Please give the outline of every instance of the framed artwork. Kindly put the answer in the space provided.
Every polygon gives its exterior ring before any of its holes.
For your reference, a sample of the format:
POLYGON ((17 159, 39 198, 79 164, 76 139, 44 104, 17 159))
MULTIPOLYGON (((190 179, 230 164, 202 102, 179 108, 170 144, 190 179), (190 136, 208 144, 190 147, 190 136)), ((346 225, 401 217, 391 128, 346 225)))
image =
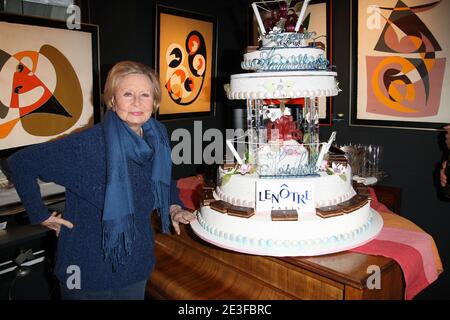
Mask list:
POLYGON ((100 94, 98 48, 98 26, 81 24, 81 29, 69 30, 65 21, 59 21, 0 13, 0 156, 5 157, 22 147, 52 140, 97 123, 100 117, 100 94))
POLYGON ((155 68, 159 75, 162 92, 161 104, 156 116, 160 121, 177 119, 210 116, 215 115, 215 91, 216 69, 217 23, 214 17, 164 6, 156 4, 156 55, 155 68))
MULTIPOLYGON (((325 50, 326 57, 332 67, 332 48, 333 44, 332 25, 332 8, 333 0, 311 0, 308 5, 304 17, 304 21, 308 26, 307 30, 310 31, 316 32, 315 41, 323 43, 325 50)), ((320 97, 317 102, 319 106, 319 124, 322 126, 332 126, 332 97, 320 97)), ((249 12, 249 21, 251 21, 250 26, 248 42, 250 47, 254 47, 256 49, 259 45, 258 41, 259 37, 258 24, 252 9, 250 7, 249 12)), ((292 0, 289 7, 298 13, 301 9, 304 1, 298 0, 292 0)), ((269 1, 266 3, 260 3, 269 10, 278 9, 279 2, 275 1, 269 1)), ((261 19, 270 19, 271 11, 261 11, 260 9, 261 19)))
POLYGON ((450 22, 448 15, 450 11, 450 1, 436 0, 352 0, 351 4, 352 52, 351 109, 350 125, 371 126, 383 126, 407 129, 438 130, 450 122, 450 72, 449 68, 450 40, 448 33, 450 22))

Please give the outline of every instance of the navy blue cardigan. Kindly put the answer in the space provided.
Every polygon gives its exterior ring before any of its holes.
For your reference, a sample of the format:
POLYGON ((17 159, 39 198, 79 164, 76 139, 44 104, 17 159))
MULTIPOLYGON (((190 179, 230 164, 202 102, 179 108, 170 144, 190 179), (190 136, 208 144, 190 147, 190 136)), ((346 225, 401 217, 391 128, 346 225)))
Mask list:
MULTIPOLYGON (((74 265, 79 267, 81 272, 81 290, 92 291, 100 291, 123 287, 149 278, 155 261, 154 252, 154 242, 150 219, 154 201, 150 185, 150 172, 131 161, 128 164, 135 202, 137 235, 131 255, 126 257, 125 262, 117 271, 113 273, 111 262, 105 262, 102 247, 102 236, 101 221, 104 198, 106 176, 104 135, 102 125, 98 124, 91 128, 56 141, 32 146, 15 153, 8 160, 12 175, 12 179, 32 224, 37 224, 47 219, 51 213, 43 203, 37 182, 37 178, 47 182, 54 182, 66 188, 66 199, 63 217, 74 224, 73 230, 62 226, 58 241, 55 274, 63 286, 72 272, 68 267, 74 265)), ((174 182, 171 188, 171 204, 181 204, 174 182)))

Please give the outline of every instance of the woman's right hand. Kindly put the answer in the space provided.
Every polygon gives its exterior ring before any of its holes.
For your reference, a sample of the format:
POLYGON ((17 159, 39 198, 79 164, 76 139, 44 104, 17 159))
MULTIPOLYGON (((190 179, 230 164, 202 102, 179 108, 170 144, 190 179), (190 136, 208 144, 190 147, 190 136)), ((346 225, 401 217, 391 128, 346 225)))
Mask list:
POLYGON ((442 165, 442 167, 440 171, 440 178, 441 186, 444 187, 447 185, 447 178, 445 171, 447 163, 447 161, 444 161, 442 165))
POLYGON ((41 223, 44 226, 49 228, 50 229, 55 230, 56 234, 56 236, 59 236, 61 225, 63 225, 68 228, 71 229, 73 228, 73 224, 69 221, 61 218, 61 213, 59 213, 55 211, 56 212, 53 212, 49 218, 41 223))

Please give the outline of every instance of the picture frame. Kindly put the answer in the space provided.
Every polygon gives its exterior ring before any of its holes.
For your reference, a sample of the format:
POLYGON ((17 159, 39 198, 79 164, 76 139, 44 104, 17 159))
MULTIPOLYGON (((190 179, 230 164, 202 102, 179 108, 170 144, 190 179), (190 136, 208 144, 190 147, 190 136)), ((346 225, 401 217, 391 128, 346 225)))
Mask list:
MULTIPOLYGON (((333 0, 311 0, 309 3, 304 16, 305 20, 309 18, 309 30, 317 32, 318 41, 323 42, 323 35, 326 39, 325 43, 325 49, 326 57, 329 62, 331 68, 333 68, 333 39, 332 16, 332 12, 333 0)), ((318 98, 319 114, 319 126, 332 126, 333 101, 333 97, 323 97, 318 98)), ((253 47, 255 48, 259 46, 259 33, 258 24, 252 8, 249 8, 248 15, 249 22, 248 41, 249 47, 253 47)), ((302 0, 292 0, 289 7, 292 8, 298 6, 300 9, 303 2, 302 0)), ((262 15, 262 19, 267 18, 262 15)))
POLYGON ((411 0, 407 2, 395 0, 351 0, 351 34, 350 49, 351 53, 350 110, 350 126, 391 127, 389 128, 424 130, 443 130, 443 126, 450 123, 450 108, 448 104, 450 97, 450 91, 444 89, 450 87, 450 41, 447 34, 450 27, 450 21, 446 15, 450 10, 450 1, 441 1, 411 0), (420 33, 422 38, 417 37, 420 33))
POLYGON ((159 120, 164 121, 214 116, 215 112, 217 44, 217 19, 213 16, 156 4, 156 18, 155 69, 159 76, 161 88, 161 105, 155 116, 159 120))
POLYGON ((101 106, 98 33, 98 25, 81 24, 79 29, 69 30, 65 21, 48 19, 4 13, 0 13, 0 94, 0 157, 5 158, 24 147, 57 139, 71 133, 92 126, 101 120, 101 106))

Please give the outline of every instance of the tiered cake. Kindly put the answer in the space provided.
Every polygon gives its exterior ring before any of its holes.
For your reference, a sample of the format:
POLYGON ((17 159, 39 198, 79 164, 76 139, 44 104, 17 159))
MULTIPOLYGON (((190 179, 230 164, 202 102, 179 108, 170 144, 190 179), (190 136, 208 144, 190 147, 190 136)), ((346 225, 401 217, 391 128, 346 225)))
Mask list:
POLYGON ((357 195, 352 186, 351 168, 342 154, 329 152, 335 132, 326 144, 318 141, 318 114, 317 97, 336 95, 339 91, 336 81, 336 73, 330 70, 322 45, 318 46, 312 37, 316 34, 307 31, 305 26, 301 23, 309 1, 305 1, 298 15, 288 8, 284 1, 279 1, 276 8, 266 8, 279 21, 263 22, 256 2, 252 5, 259 23, 262 43, 259 50, 244 54, 243 69, 257 72, 232 75, 227 94, 230 99, 247 99, 248 129, 244 139, 227 140, 227 144, 237 162, 219 168, 217 186, 204 188, 202 205, 198 213, 198 219, 191 224, 195 233, 205 240, 221 247, 241 252, 274 256, 300 256, 325 254, 349 249, 367 242, 377 235, 383 224, 380 215, 370 208, 370 199, 365 195, 357 195), (294 29, 286 24, 296 24, 294 29))

